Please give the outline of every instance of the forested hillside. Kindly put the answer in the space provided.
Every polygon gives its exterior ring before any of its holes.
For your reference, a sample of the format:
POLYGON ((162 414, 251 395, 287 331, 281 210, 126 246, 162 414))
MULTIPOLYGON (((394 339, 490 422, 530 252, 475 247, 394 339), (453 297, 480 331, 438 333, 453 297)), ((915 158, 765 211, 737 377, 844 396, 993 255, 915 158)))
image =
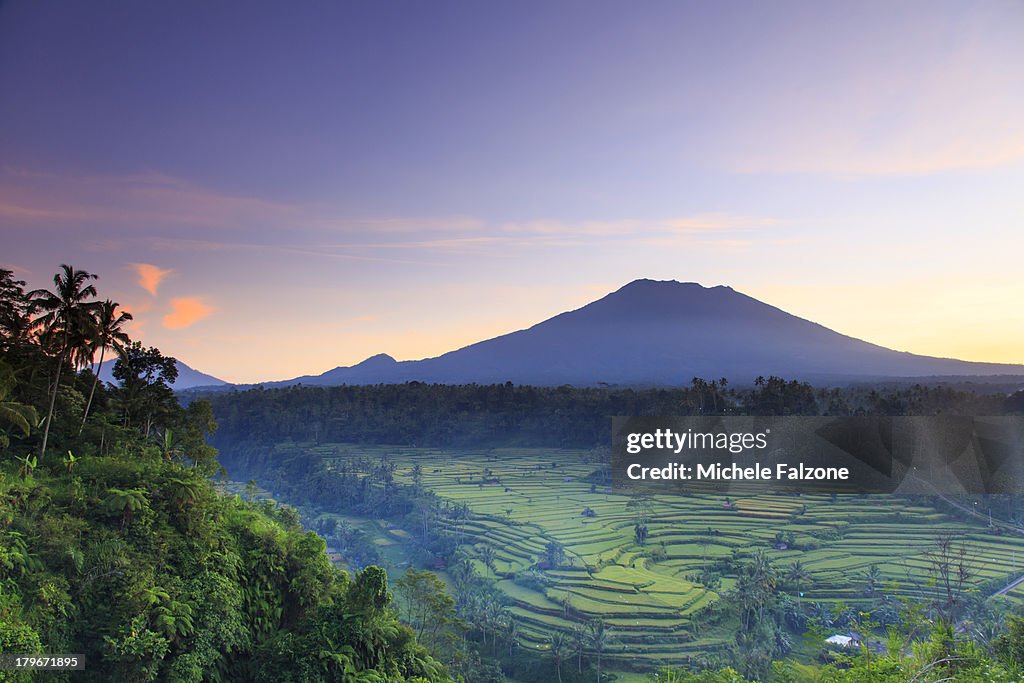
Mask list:
POLYGON ((709 380, 695 378, 683 389, 642 389, 516 386, 512 385, 444 385, 415 382, 399 385, 320 387, 257 388, 239 392, 188 392, 184 396, 209 400, 221 426, 214 440, 225 445, 252 443, 266 445, 284 441, 343 442, 432 446, 534 446, 588 448, 609 444, 612 415, 912 415, 957 414, 990 415, 1024 413, 1024 390, 1011 395, 983 394, 952 386, 919 384, 885 387, 815 388, 805 383, 773 377, 751 378, 752 386, 733 389, 725 379, 709 380))
POLYGON ((84 671, 39 673, 0 670, 0 680, 167 681, 449 681, 447 673, 396 617, 385 571, 371 566, 352 576, 331 566, 321 537, 303 530, 292 508, 250 502, 220 493, 210 478, 220 470, 215 451, 204 439, 216 429, 209 403, 198 401, 183 409, 168 386, 176 371, 173 359, 128 338, 123 329, 130 317, 116 303, 99 299, 94 275, 64 265, 53 281, 53 289, 29 291, 7 269, 0 274, 0 654, 84 655, 84 671), (116 354, 118 387, 98 382, 90 368, 93 361, 116 354))

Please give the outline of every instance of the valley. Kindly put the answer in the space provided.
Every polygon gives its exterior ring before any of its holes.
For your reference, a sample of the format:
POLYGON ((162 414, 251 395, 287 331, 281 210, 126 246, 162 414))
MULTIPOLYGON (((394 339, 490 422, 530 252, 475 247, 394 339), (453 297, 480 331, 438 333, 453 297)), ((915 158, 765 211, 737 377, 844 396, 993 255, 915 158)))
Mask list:
MULTIPOLYGON (((456 549, 449 558, 435 558, 432 567, 443 575, 455 597, 470 587, 466 574, 453 569, 461 559, 481 579, 500 590, 507 624, 514 623, 518 646, 545 657, 554 634, 572 635, 601 621, 609 634, 601 656, 622 670, 652 671, 662 666, 707 661, 729 652, 737 625, 736 611, 745 564, 761 560, 772 565, 773 589, 798 625, 810 617, 839 634, 857 628, 857 613, 897 614, 904 603, 943 601, 936 538, 950 537, 969 559, 961 597, 992 595, 1020 574, 1024 561, 1024 538, 938 508, 936 498, 838 495, 763 495, 752 484, 749 495, 722 496, 709 494, 638 496, 612 490, 604 481, 599 455, 589 450, 536 448, 452 449, 321 443, 277 445, 280 458, 319 455, 331 471, 349 473, 368 463, 383 464, 397 485, 420 489, 437 497, 437 515, 415 529, 370 519, 373 538, 395 575, 418 555, 419 536, 438 535, 451 539, 456 549)), ((801 640, 794 627, 793 656, 811 659, 821 646, 801 640)), ((343 500, 333 512, 326 507, 304 510, 314 526, 344 510, 343 500)), ((1004 600, 1017 601, 1020 589, 1014 588, 1004 600)))

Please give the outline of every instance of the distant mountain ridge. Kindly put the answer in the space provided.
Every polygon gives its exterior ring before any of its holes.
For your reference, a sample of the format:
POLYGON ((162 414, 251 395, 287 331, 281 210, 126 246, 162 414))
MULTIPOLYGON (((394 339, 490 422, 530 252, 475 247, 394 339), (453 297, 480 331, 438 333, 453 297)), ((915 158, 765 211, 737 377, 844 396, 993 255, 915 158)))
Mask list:
MULTIPOLYGON (((176 390, 192 389, 198 387, 228 386, 227 382, 211 375, 195 370, 180 360, 176 359, 176 366, 178 370, 177 380, 172 384, 172 388, 176 390)), ((104 360, 99 370, 99 376, 102 381, 111 383, 118 384, 112 373, 116 359, 111 360, 104 360)))
POLYGON ((263 384, 267 386, 400 383, 410 381, 451 384, 512 382, 516 384, 592 386, 602 384, 649 386, 668 386, 688 383, 692 377, 723 378, 748 384, 754 377, 774 375, 811 382, 837 382, 910 377, 1008 375, 1024 375, 1024 365, 970 362, 895 351, 838 333, 724 286, 704 287, 696 283, 645 280, 637 280, 584 307, 555 316, 525 329, 467 346, 434 358, 400 362, 385 354, 378 354, 354 366, 334 368, 322 374, 263 384))

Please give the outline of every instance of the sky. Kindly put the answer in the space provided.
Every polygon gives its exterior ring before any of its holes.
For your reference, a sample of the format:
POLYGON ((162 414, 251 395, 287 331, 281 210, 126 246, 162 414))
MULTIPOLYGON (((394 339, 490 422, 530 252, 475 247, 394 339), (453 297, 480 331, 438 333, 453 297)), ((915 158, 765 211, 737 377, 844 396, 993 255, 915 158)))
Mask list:
POLYGON ((62 262, 99 274, 99 292, 132 312, 131 334, 196 368, 230 381, 249 382, 315 374, 383 352, 400 359, 427 358, 579 307, 640 277, 725 285, 846 334, 904 351, 972 360, 1024 363, 1024 4, 1017 2, 522 2, 46 2, 0 0, 0 265, 35 287, 46 287, 62 262))

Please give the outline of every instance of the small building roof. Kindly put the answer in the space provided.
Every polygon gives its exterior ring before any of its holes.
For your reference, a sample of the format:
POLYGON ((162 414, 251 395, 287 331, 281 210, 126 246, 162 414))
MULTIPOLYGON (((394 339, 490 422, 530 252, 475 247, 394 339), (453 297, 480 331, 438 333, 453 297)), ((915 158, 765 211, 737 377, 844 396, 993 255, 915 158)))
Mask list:
POLYGON ((842 647, 850 647, 856 645, 857 641, 850 636, 837 634, 831 636, 824 641, 828 644, 835 645, 842 647))

